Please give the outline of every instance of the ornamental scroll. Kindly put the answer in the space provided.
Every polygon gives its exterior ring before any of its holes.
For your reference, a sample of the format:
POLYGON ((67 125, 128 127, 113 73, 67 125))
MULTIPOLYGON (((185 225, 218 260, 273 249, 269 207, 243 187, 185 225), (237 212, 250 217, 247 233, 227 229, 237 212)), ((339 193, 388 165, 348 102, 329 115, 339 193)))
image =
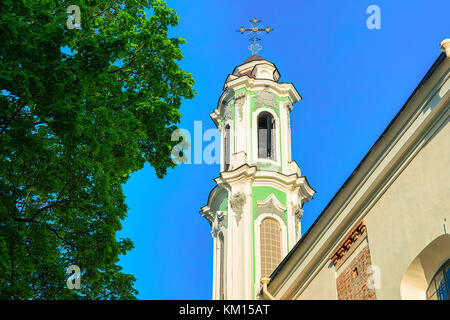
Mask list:
POLYGON ((279 202, 273 199, 277 199, 272 194, 269 198, 264 201, 259 201, 257 202, 257 206, 258 206, 256 214, 256 218, 265 213, 274 214, 280 217, 284 223, 286 225, 287 225, 287 221, 286 217, 284 213, 286 209, 286 208, 281 207, 279 202))

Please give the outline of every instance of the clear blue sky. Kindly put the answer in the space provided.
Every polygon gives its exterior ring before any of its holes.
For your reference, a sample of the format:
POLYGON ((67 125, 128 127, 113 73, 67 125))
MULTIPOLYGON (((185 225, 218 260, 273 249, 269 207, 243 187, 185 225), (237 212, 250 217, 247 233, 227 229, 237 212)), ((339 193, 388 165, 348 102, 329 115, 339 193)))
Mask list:
MULTIPOLYGON (((282 76, 281 81, 293 83, 304 99, 294 106, 291 116, 293 157, 312 186, 317 192, 313 200, 305 205, 302 223, 304 234, 364 156, 408 98, 440 53, 439 42, 450 35, 450 1, 446 0, 372 0, 268 1, 168 0, 168 5, 176 10, 180 18, 179 25, 171 30, 171 35, 185 38, 187 42, 182 48, 185 57, 180 63, 183 69, 193 74, 198 95, 192 100, 184 102, 181 109, 183 119, 179 127, 193 131, 193 121, 202 121, 204 130, 215 127, 208 114, 215 108, 227 75, 250 55, 247 38, 236 31, 241 25, 250 26, 248 20, 255 16, 276 30, 264 38, 260 55, 276 64, 282 76), (366 27, 367 7, 374 4, 381 8, 381 30, 370 30, 366 27)), ((170 171, 163 180, 157 179, 152 168, 148 166, 133 175, 124 188, 129 212, 119 236, 129 236, 136 247, 120 260, 125 272, 135 275, 140 299, 211 299, 212 287, 212 240, 209 224, 199 213, 214 185, 213 179, 219 175, 219 165, 182 165, 170 171)))

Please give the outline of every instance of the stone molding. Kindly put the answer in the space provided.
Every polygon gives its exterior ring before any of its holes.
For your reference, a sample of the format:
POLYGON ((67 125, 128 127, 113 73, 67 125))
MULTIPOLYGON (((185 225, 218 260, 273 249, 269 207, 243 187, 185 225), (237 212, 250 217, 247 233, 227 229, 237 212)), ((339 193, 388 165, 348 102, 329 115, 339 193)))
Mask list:
POLYGON ((347 234, 347 235, 343 241, 334 252, 330 258, 332 261, 337 270, 345 261, 351 254, 361 241, 365 239, 367 235, 366 226, 363 220, 358 223, 358 224, 351 232, 347 234))
POLYGON ((256 218, 263 214, 267 213, 274 214, 280 217, 283 221, 286 226, 287 224, 286 217, 284 213, 286 211, 287 207, 282 204, 276 197, 272 192, 265 200, 256 202, 257 208, 256 214, 256 218))

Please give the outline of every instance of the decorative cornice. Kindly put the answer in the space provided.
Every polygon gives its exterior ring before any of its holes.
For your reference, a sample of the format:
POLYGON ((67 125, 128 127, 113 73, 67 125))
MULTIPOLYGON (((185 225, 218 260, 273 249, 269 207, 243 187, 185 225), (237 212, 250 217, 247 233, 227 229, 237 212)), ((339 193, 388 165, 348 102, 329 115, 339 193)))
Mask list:
POLYGON ((218 185, 222 186, 223 185, 230 185, 234 184, 238 182, 242 182, 248 179, 253 179, 257 171, 256 167, 252 166, 250 166, 247 164, 242 165, 242 166, 231 171, 226 171, 221 173, 220 177, 214 179, 218 185))
MULTIPOLYGON (((295 174, 285 175, 278 172, 264 171, 257 170, 256 166, 250 166, 246 163, 231 171, 222 172, 220 177, 213 180, 218 184, 212 190, 208 198, 208 204, 201 209, 201 215, 207 219, 212 226, 214 215, 214 211, 219 210, 220 204, 224 197, 223 193, 231 192, 233 185, 249 182, 256 186, 264 186, 268 185, 273 186, 284 192, 289 192, 297 195, 292 202, 293 212, 297 214, 297 218, 301 218, 301 208, 302 204, 310 200, 315 192, 309 185, 305 177, 295 174)), ((233 209, 234 212, 240 206, 236 203, 233 209)), ((240 221, 239 212, 239 208, 236 217, 240 221)), ((280 207, 284 213, 283 205, 280 207)))
POLYGON ((344 258, 349 252, 353 245, 361 238, 361 240, 366 233, 366 226, 364 221, 360 221, 360 222, 345 238, 338 248, 334 252, 330 258, 336 267, 345 261, 344 258))
POLYGON ((291 99, 292 103, 295 103, 301 100, 302 98, 292 83, 279 83, 272 80, 262 79, 252 79, 247 76, 243 76, 236 79, 232 80, 225 84, 225 90, 222 94, 222 96, 225 94, 226 90, 231 90, 231 89, 236 91, 242 88, 257 90, 261 90, 268 87, 275 91, 278 97, 287 96, 291 99))
POLYGON ((200 213, 208 222, 211 226, 213 225, 214 217, 212 212, 209 206, 207 205, 203 207, 202 206, 200 213))
POLYGON ((257 206, 256 217, 260 216, 261 214, 268 213, 274 214, 280 217, 287 226, 287 224, 286 217, 284 213, 286 211, 287 207, 282 204, 276 197, 274 194, 270 194, 264 201, 257 201, 256 204, 257 206))
POLYGON ((304 176, 298 176, 297 174, 285 175, 281 173, 277 172, 259 170, 256 172, 255 179, 255 185, 264 185, 265 180, 270 184, 276 184, 279 189, 285 192, 290 192, 296 190, 301 198, 301 202, 304 203, 308 201, 312 198, 315 193, 315 190, 311 188, 307 180, 304 176))
MULTIPOLYGON (((302 98, 292 83, 279 83, 272 80, 264 79, 252 79, 247 76, 243 76, 232 80, 225 84, 224 90, 219 99, 216 108, 209 115, 218 128, 222 120, 224 104, 231 102, 236 106, 240 119, 242 119, 243 113, 242 109, 247 95, 249 95, 248 91, 270 92, 267 90, 269 89, 273 90, 273 94, 275 94, 278 100, 285 97, 290 100, 286 106, 291 112, 293 108, 293 104, 301 100, 302 98)), ((273 108, 271 105, 271 109, 278 110, 280 106, 278 101, 273 108)), ((256 96, 258 92, 254 95, 250 95, 256 96)))

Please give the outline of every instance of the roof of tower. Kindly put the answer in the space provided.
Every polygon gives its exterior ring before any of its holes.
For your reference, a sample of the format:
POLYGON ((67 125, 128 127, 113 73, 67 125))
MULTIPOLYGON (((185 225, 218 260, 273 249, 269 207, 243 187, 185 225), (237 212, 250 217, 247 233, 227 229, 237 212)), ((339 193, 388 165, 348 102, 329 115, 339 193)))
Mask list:
POLYGON ((273 81, 278 82, 280 75, 274 63, 271 62, 265 59, 260 56, 250 56, 240 65, 234 68, 233 72, 227 77, 226 82, 245 76, 255 79, 269 79, 273 81))
POLYGON ((266 60, 264 59, 260 56, 256 56, 254 55, 249 57, 244 61, 244 64, 252 61, 259 60, 266 60))

